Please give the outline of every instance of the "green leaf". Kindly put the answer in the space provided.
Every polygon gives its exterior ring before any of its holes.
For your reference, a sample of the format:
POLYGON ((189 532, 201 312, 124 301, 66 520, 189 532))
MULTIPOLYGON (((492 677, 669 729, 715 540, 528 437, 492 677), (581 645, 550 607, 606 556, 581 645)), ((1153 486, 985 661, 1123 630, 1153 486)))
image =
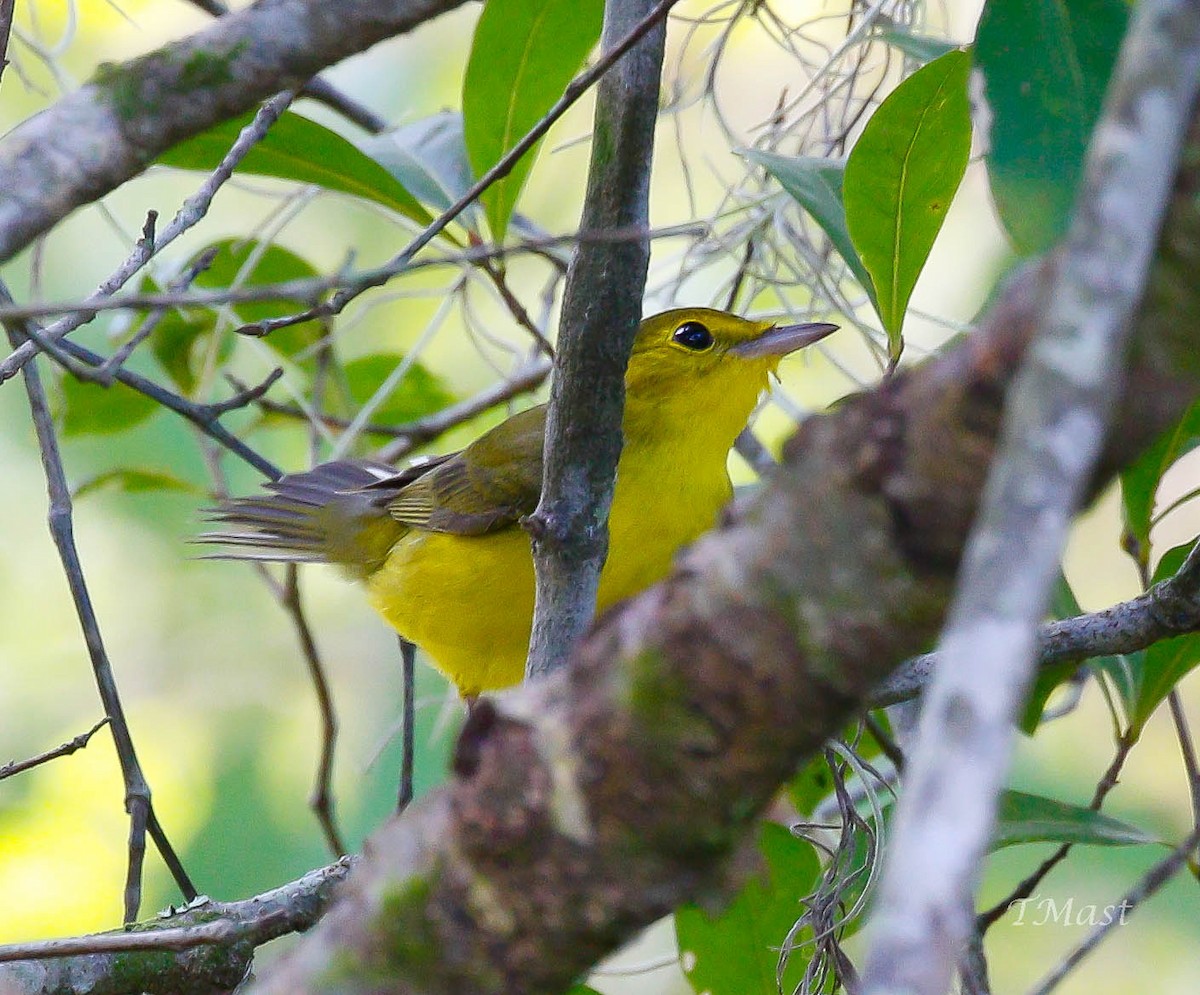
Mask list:
POLYGON ((961 47, 942 38, 912 34, 897 28, 889 28, 878 32, 877 37, 891 45, 915 60, 924 63, 931 62, 944 55, 961 47))
MULTIPOLYGON (((279 178, 310 184, 376 202, 423 225, 431 220, 429 213, 390 172, 344 137, 316 122, 292 112, 285 112, 258 143, 250 150, 237 168, 237 172, 279 178)), ((157 163, 184 169, 211 171, 217 167, 242 130, 254 118, 252 113, 218 125, 173 147, 158 157, 157 163)))
MULTIPOLYGON (((772 993, 777 992, 776 971, 780 947, 803 910, 798 901, 811 892, 819 872, 818 860, 810 844, 797 839, 785 828, 771 822, 761 825, 758 845, 768 872, 765 880, 751 879, 719 916, 711 916, 692 904, 680 908, 675 915, 676 934, 684 971, 695 991, 719 995, 744 995, 749 992, 772 993)), ((792 957, 781 990, 791 991, 803 970, 802 957, 792 957)))
POLYGON ((1066 803, 1053 799, 1007 789, 1000 796, 997 823, 991 846, 993 850, 1014 844, 1046 842, 1116 846, 1156 843, 1156 838, 1133 826, 1085 807, 1066 803))
POLYGON ((467 157, 463 131, 463 119, 459 112, 443 111, 386 133, 369 137, 360 143, 361 148, 384 167, 408 190, 424 203, 440 212, 448 208, 468 190, 474 179, 467 157))
POLYGON ((803 207, 822 228, 851 271, 875 303, 874 284, 854 246, 847 227, 843 197, 843 178, 845 166, 842 162, 806 157, 788 157, 746 148, 741 154, 765 169, 780 182, 786 192, 803 207))
POLYGON ((987 162, 992 191, 1000 218, 1017 251, 1034 255, 1052 246, 1066 231, 1088 143, 1129 16, 1126 0, 991 0, 984 7, 977 32, 976 61, 984 75, 986 97, 993 117, 987 162))
POLYGON ((788 795, 799 813, 805 816, 811 816, 819 803, 829 796, 833 789, 833 778, 827 761, 823 753, 817 753, 806 764, 787 785, 788 795))
POLYGON ((971 129, 967 89, 971 58, 963 51, 953 51, 924 66, 898 86, 872 115, 846 162, 843 193, 848 230, 874 284, 878 312, 889 339, 889 351, 897 359, 902 345, 901 329, 908 301, 965 171, 970 149, 971 129))
POLYGON ((1174 463, 1200 445, 1200 400, 1190 406, 1177 424, 1158 438, 1134 463, 1121 472, 1120 479, 1125 525, 1129 534, 1137 543, 1143 555, 1148 555, 1151 523, 1153 516, 1155 496, 1163 476, 1174 463))
MULTIPOLYGON (((1137 737, 1152 714, 1175 686, 1200 662, 1200 634, 1193 633, 1157 642, 1146 649, 1137 690, 1137 701, 1131 717, 1131 734, 1137 737)), ((1175 547, 1164 554, 1155 570, 1152 580, 1157 583, 1176 574, 1195 542, 1193 542, 1175 547)))
MULTIPOLYGON (((374 411, 371 421, 390 425, 403 424, 440 409, 453 402, 454 398, 441 380, 420 363, 413 363, 400 381, 374 411)), ((388 378, 404 361, 404 357, 394 354, 373 354, 352 360, 344 364, 344 374, 351 399, 356 406, 361 406, 371 399, 388 378)))
POLYGON ((160 408, 157 402, 121 383, 115 382, 109 387, 77 379, 67 374, 61 381, 62 400, 61 421, 64 436, 71 437, 93 434, 113 434, 133 428, 151 418, 160 408))
MULTIPOLYGON (((603 0, 489 0, 479 17, 465 74, 462 100, 465 138, 469 160, 477 175, 482 175, 506 154, 540 120, 559 97, 599 38, 603 11, 603 0)), ((481 197, 494 242, 502 243, 510 218, 537 151, 537 145, 517 162, 509 175, 491 186, 481 197)))
POLYGON ((113 487, 128 493, 161 491, 171 491, 198 494, 204 493, 203 489, 190 482, 164 471, 134 468, 121 468, 102 473, 83 482, 75 487, 73 495, 77 499, 104 488, 113 487))

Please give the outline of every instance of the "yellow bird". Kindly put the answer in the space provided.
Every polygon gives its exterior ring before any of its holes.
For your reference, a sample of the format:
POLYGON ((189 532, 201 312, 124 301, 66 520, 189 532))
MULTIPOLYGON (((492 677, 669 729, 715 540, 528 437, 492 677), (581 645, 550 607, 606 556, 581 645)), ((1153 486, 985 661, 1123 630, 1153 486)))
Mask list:
MULTIPOLYGON (((372 605, 402 636, 421 647, 468 701, 481 692, 517 684, 523 678, 534 602, 534 576, 530 540, 519 521, 538 504, 541 485, 545 405, 512 416, 457 453, 432 457, 403 469, 364 460, 337 460, 268 484, 269 494, 225 502, 213 514, 229 530, 204 534, 202 539, 225 545, 228 557, 293 562, 329 562, 366 584, 372 605)), ((639 327, 627 369, 623 444, 611 507, 609 553, 599 581, 598 611, 634 594, 667 575, 676 552, 711 528, 733 492, 726 465, 729 451, 782 357, 827 335, 837 327, 823 322, 778 326, 709 309, 687 307, 646 318, 639 327)))

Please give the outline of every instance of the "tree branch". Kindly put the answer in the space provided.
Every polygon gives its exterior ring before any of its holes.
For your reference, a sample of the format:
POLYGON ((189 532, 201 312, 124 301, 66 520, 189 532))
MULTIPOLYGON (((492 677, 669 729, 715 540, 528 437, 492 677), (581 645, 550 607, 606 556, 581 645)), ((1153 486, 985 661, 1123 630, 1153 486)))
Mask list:
POLYGON ((333 4, 323 0, 262 0, 249 7, 222 17, 206 29, 119 66, 103 68, 92 81, 8 133, 0 147, 0 261, 5 261, 80 205, 91 202, 143 171, 157 155, 180 141, 247 110, 277 92, 300 86, 322 69, 461 5, 464 0, 361 0, 352 4, 333 4))
MULTIPOLYGON (((577 648, 569 668, 477 708, 458 745, 456 781, 413 807, 373 837, 369 855, 321 924, 256 989, 292 995, 331 987, 343 992, 560 992, 600 956, 683 901, 718 900, 738 884, 737 857, 751 824, 801 758, 814 754, 863 703, 888 670, 932 639, 946 609, 954 570, 974 516, 999 429, 1001 402, 1025 351, 1057 261, 1052 259, 1010 281, 974 335, 957 347, 802 425, 767 486, 685 554, 671 578, 606 614, 577 648)), ((1090 494, 1175 421, 1200 390, 1194 315, 1200 304, 1200 156, 1192 155, 1178 181, 1148 297, 1138 318, 1125 391, 1090 494)))
POLYGON ((190 992, 232 991, 246 976, 255 948, 273 939, 310 928, 327 907, 336 886, 348 875, 355 858, 344 858, 290 883, 247 900, 230 903, 200 900, 181 912, 140 926, 135 930, 0 946, 0 990, 7 995, 36 992, 40 995, 121 995, 133 991, 162 995, 190 992))
MULTIPOLYGON (((597 589, 608 546, 607 520, 621 447, 625 371, 639 322, 649 258, 649 240, 580 244, 568 272, 547 419, 543 483, 538 507, 524 524, 532 536, 536 578, 536 598, 527 676, 541 676, 561 667, 594 615, 597 589)), ((646 0, 606 0, 603 39, 606 49, 644 23, 650 25, 644 36, 599 83, 588 185, 580 228, 587 231, 637 227, 648 230, 649 182, 669 3, 646 0)))
MULTIPOLYGON (((1037 665, 1045 667, 1102 656, 1133 653, 1161 640, 1200 630, 1200 545, 1191 551, 1177 573, 1153 586, 1150 590, 1129 600, 1099 611, 1045 623, 1039 628, 1037 665)), ((882 707, 913 699, 923 692, 931 681, 939 659, 934 652, 909 659, 882 683, 871 696, 872 707, 882 707)))
POLYGON ((1037 632, 1060 561, 1069 526, 1098 456, 1119 388, 1126 338, 1145 286, 1200 79, 1200 9, 1179 0, 1145 0, 1133 16, 1091 144, 1080 197, 1058 267, 1048 289, 1037 338, 1006 407, 1001 449, 966 553, 951 614, 937 651, 942 660, 927 691, 876 907, 872 943, 864 975, 864 993, 900 992, 942 995, 974 929, 973 894, 992 833, 998 796, 1008 771, 1016 720, 1033 672, 1037 632))

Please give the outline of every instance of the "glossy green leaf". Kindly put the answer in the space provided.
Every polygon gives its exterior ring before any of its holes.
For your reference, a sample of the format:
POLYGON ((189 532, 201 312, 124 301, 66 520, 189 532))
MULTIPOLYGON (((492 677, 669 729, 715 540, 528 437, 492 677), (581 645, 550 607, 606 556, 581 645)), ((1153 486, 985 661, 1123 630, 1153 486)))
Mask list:
POLYGON ((746 148, 742 154, 765 169, 780 182, 786 192, 805 209, 826 233, 834 247, 874 302, 875 298, 874 285, 851 239, 847 225, 843 197, 843 178, 845 166, 842 162, 806 157, 788 157, 746 148))
MULTIPOLYGON (((286 111, 238 165, 237 172, 279 178, 318 186, 376 202, 423 225, 431 220, 429 213, 389 171, 338 133, 298 114, 286 111)), ((217 167, 244 127, 252 121, 254 114, 248 114, 216 126, 169 149, 155 161, 161 164, 186 169, 210 171, 217 167)))
MULTIPOLYGON (((440 409, 453 402, 454 398, 441 380, 420 363, 413 363, 405 373, 400 382, 374 410, 371 421, 391 425, 403 424, 440 409)), ((403 363, 403 357, 395 354, 373 354, 352 360, 344 364, 344 375, 351 398, 356 406, 361 406, 371 399, 389 377, 403 363)))
MULTIPOLYGON (((1154 643, 1145 650, 1136 703, 1131 722, 1133 736, 1139 735, 1146 722, 1178 682, 1200 663, 1200 634, 1193 633, 1154 643)), ((1152 580, 1157 583, 1174 575, 1182 565, 1194 543, 1189 543, 1173 548, 1163 555, 1154 572, 1152 580)))
POLYGON ((875 287, 878 312, 889 339, 892 358, 899 356, 903 318, 912 292, 965 171, 970 149, 971 128, 967 90, 970 56, 955 50, 921 68, 896 88, 872 115, 846 162, 843 192, 848 230, 875 287))
MULTIPOLYGON (((780 946, 803 911, 799 901, 813 889, 819 870, 818 860, 810 844, 797 839, 785 828, 771 822, 761 825, 758 845, 767 869, 766 879, 752 878, 720 915, 712 916, 691 904, 676 911, 675 924, 681 962, 694 991, 713 995, 744 995, 751 992, 773 993, 777 991, 776 974, 780 946)), ((791 991, 803 970, 802 957, 792 957, 783 981, 783 991, 791 991)))
MULTIPOLYGON (((465 74, 462 103, 467 154, 476 175, 482 175, 506 154, 541 119, 565 89, 599 39, 603 10, 603 0, 489 0, 479 17, 465 74)), ((493 239, 502 243, 515 204, 538 150, 536 146, 516 163, 510 174, 487 189, 482 198, 493 239)))
POLYGON ((1082 169, 1084 155, 1128 19, 1128 4, 1122 0, 989 0, 982 13, 976 39, 976 62, 982 71, 992 123, 987 162, 992 192, 1000 218, 1016 249, 1023 254, 1036 254, 1052 246, 1065 233, 1082 169))
POLYGON ((69 438, 93 434, 111 434, 125 431, 146 421, 161 409, 155 401, 117 381, 108 387, 85 381, 66 375, 61 380, 62 403, 60 413, 63 434, 69 438))
POLYGON ((1047 842, 1112 846, 1135 845, 1159 842, 1156 838, 1133 826, 1088 808, 1018 791, 1006 790, 1000 796, 997 823, 991 846, 996 849, 1015 844, 1047 842))
POLYGON ((364 139, 359 146, 389 171, 408 190, 424 203, 440 212, 449 207, 469 189, 474 179, 467 157, 463 131, 462 114, 455 112, 445 111, 410 123, 392 131, 364 139))
POLYGON ((960 47, 954 43, 941 38, 909 33, 898 28, 890 28, 878 32, 877 37, 891 45, 910 57, 922 63, 930 62, 960 47))
POLYGON ((112 488, 131 493, 162 491, 171 491, 198 494, 203 493, 203 489, 190 482, 164 471, 135 468, 121 468, 102 473, 76 486, 73 493, 76 499, 106 488, 112 488))
POLYGON ((1144 554, 1148 556, 1151 522, 1153 517, 1155 497, 1162 477, 1173 464, 1200 444, 1200 402, 1195 402, 1187 410, 1178 423, 1162 435, 1131 465, 1121 472, 1120 479, 1125 526, 1129 534, 1138 544, 1144 554))

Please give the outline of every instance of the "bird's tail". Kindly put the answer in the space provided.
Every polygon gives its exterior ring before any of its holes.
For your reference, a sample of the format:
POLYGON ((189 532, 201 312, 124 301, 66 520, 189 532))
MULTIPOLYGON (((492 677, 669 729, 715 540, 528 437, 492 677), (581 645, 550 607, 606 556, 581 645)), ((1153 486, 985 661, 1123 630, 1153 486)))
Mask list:
POLYGON ((356 578, 364 579, 380 567, 405 528, 391 517, 386 507, 390 492, 369 486, 396 476, 396 469, 381 463, 347 460, 327 463, 305 472, 287 475, 266 485, 269 494, 224 501, 209 511, 208 520, 219 527, 199 535, 198 541, 223 547, 210 557, 292 563, 325 562, 340 566, 356 578))

